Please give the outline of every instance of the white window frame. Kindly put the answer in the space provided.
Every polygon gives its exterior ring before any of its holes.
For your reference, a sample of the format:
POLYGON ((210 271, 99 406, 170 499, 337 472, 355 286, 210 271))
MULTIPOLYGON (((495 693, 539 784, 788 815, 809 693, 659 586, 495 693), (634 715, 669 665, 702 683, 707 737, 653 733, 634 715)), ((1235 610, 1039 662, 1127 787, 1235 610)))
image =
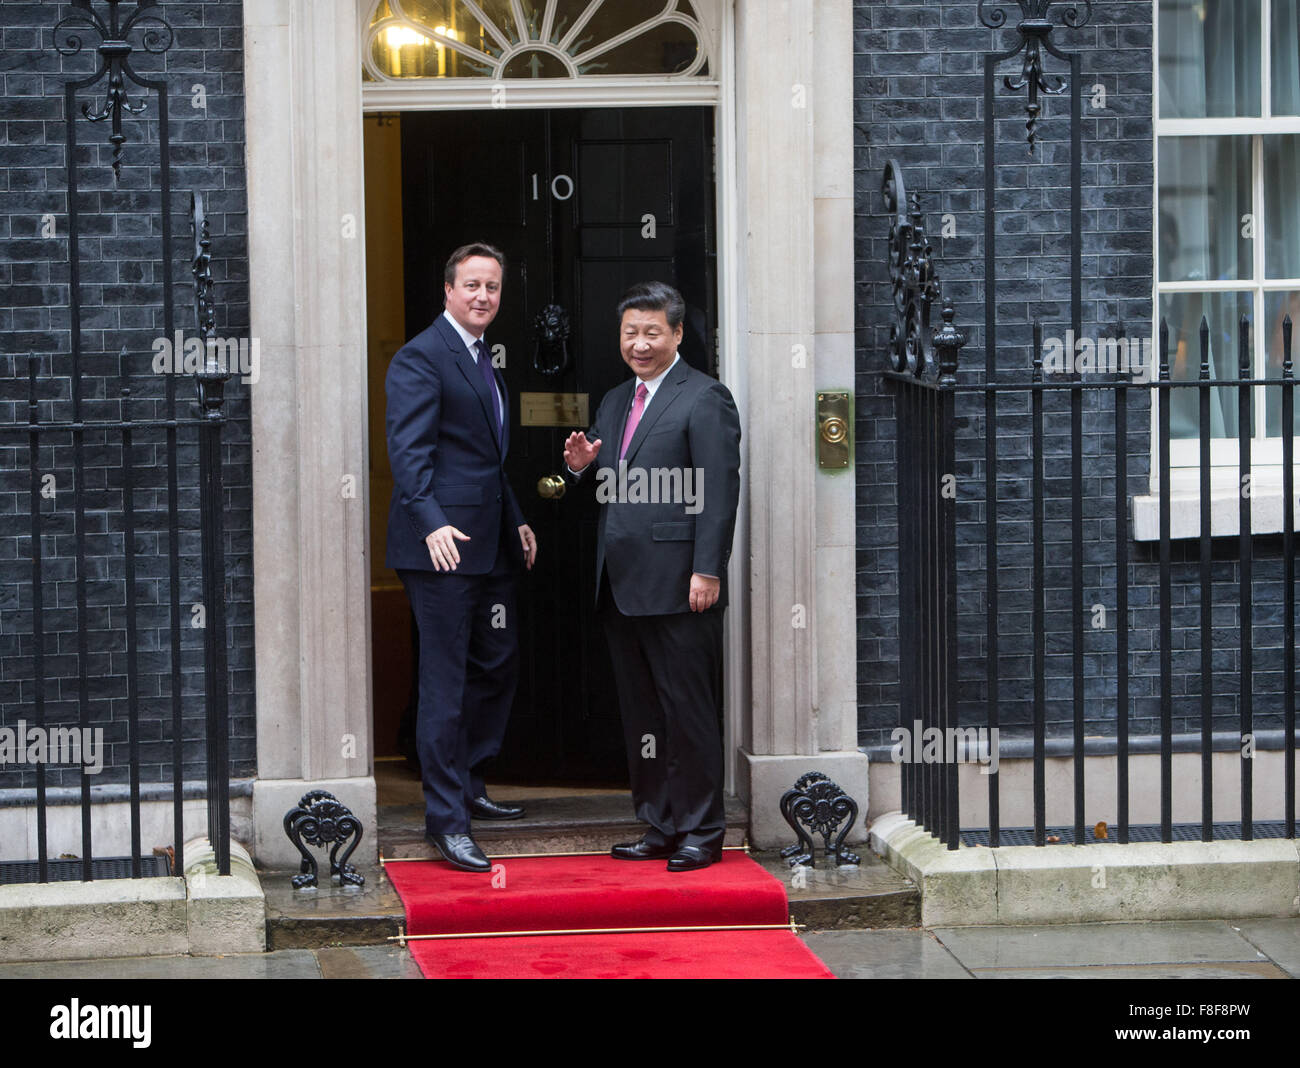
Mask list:
MULTIPOLYGON (((1154 210, 1152 219, 1153 255, 1152 294, 1153 298, 1152 351, 1158 355, 1161 296, 1182 292, 1207 293, 1247 292, 1254 296, 1253 326, 1263 319, 1266 293, 1300 290, 1300 278, 1265 280, 1265 240, 1267 229, 1263 159, 1265 135, 1300 134, 1300 116, 1273 116, 1271 93, 1271 0, 1261 0, 1261 117, 1166 119, 1160 118, 1160 85, 1159 0, 1152 0, 1153 45, 1152 49, 1154 210), (1253 239, 1251 280, 1161 282, 1159 256, 1160 139, 1193 136, 1249 136, 1251 140, 1253 239)), ((1261 401, 1266 387, 1256 387, 1255 424, 1251 445, 1252 533, 1281 532, 1282 438, 1267 436, 1267 406, 1261 401)), ((1200 534, 1200 440, 1175 438, 1170 443, 1171 524, 1173 537, 1192 537, 1200 534)), ((1239 449, 1237 437, 1211 439, 1211 493, 1212 535, 1223 536, 1239 533, 1239 449)), ((1156 540, 1159 536, 1159 389, 1153 387, 1151 409, 1151 474, 1149 495, 1134 497, 1134 531, 1136 540, 1156 540)), ((1252 329, 1253 377, 1262 378, 1267 359, 1265 330, 1252 329)), ((1293 352, 1300 365, 1300 325, 1297 321, 1293 352)), ((1300 446, 1295 469, 1300 472, 1300 446)))
MULTIPOLYGON (((371 49, 383 27, 372 25, 380 0, 366 0, 358 6, 362 67, 368 77, 361 87, 367 110, 424 110, 432 85, 437 85, 439 108, 466 109, 504 106, 502 90, 508 88, 509 106, 539 108, 578 106, 715 106, 721 97, 719 20, 715 10, 718 0, 692 0, 695 19, 675 11, 676 0, 666 0, 659 13, 606 41, 594 43, 576 58, 548 41, 555 13, 553 1, 545 0, 540 39, 529 39, 521 3, 510 0, 520 42, 510 45, 495 26, 489 32, 504 51, 491 75, 452 78, 439 76, 391 76, 375 63, 371 49), (579 66, 666 23, 678 23, 691 29, 699 43, 699 53, 687 71, 669 75, 614 75, 577 72, 579 66), (519 54, 544 51, 564 65, 570 77, 544 79, 502 78, 502 73, 519 54), (709 75, 699 73, 707 62, 709 75)), ((571 42, 601 4, 593 0, 574 24, 567 29, 560 46, 571 42)), ((484 55, 451 39, 438 44, 482 63, 484 55)), ((403 16, 391 21, 424 32, 420 25, 403 16)), ((464 5, 476 17, 482 13, 475 0, 464 5)))

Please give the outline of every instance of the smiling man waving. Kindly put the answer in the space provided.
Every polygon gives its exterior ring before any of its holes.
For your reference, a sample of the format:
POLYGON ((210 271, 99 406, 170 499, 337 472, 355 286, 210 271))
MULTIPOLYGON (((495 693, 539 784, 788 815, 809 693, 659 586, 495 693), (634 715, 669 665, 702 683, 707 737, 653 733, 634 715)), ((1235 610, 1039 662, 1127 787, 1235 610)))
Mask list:
POLYGON ((688 365, 679 355, 685 307, 679 292, 660 282, 632 286, 618 307, 621 355, 635 376, 603 397, 590 431, 570 434, 563 455, 572 477, 580 480, 594 462, 601 477, 626 465, 616 478, 600 477, 601 485, 651 482, 657 490, 648 494, 602 495, 597 534, 597 604, 614 664, 636 815, 649 826, 641 840, 614 846, 612 856, 629 860, 667 859, 670 872, 698 869, 720 860, 725 828, 722 745, 719 725, 722 655, 722 615, 727 599, 727 570, 739 497, 740 425, 734 401, 724 385, 688 365))

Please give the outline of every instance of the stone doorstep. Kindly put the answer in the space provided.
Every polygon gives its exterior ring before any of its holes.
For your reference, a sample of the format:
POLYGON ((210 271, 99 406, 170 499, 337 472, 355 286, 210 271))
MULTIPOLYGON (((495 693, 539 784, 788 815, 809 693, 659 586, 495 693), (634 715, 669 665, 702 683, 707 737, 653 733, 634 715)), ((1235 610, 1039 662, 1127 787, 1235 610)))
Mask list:
MULTIPOLYGON (((490 857, 520 853, 605 852, 615 843, 639 839, 645 828, 633 816, 629 794, 546 797, 523 801, 525 817, 508 821, 475 821, 471 827, 474 838, 490 857)), ((383 805, 378 810, 379 851, 384 858, 433 857, 436 850, 425 840, 423 807, 418 805, 383 805)), ((748 811, 744 803, 733 796, 726 797, 726 845, 742 845, 747 839, 748 811)))
POLYGON ((1300 916, 1300 842, 1288 840, 1062 845, 1053 846, 967 847, 952 851, 897 811, 878 817, 870 827, 871 848, 921 890, 921 923, 926 927, 982 925, 1085 923, 1111 921, 1221 919, 1300 916))
POLYGON ((818 849, 814 868, 793 869, 778 851, 765 851, 753 854, 755 860, 785 885, 791 920, 811 930, 915 927, 920 925, 921 895, 914 885, 873 853, 862 851, 860 866, 833 867, 818 849))
POLYGON ((329 878, 327 855, 315 889, 295 889, 291 882, 299 870, 267 870, 260 873, 266 897, 266 946, 268 950, 301 949, 387 944, 387 939, 398 934, 405 921, 404 907, 381 866, 357 868, 366 881, 363 887, 344 887, 329 878))
MULTIPOLYGON (((316 890, 294 890, 291 881, 297 871, 264 871, 260 873, 266 897, 266 941, 268 950, 307 949, 386 944, 404 923, 404 909, 382 866, 361 871, 367 880, 363 888, 345 888, 324 878, 316 890)), ((792 920, 810 929, 825 930, 840 929, 914 927, 920 925, 920 893, 880 858, 866 853, 860 867, 827 868, 822 857, 817 868, 805 870, 801 879, 776 852, 755 853, 753 858, 785 885, 792 920)))

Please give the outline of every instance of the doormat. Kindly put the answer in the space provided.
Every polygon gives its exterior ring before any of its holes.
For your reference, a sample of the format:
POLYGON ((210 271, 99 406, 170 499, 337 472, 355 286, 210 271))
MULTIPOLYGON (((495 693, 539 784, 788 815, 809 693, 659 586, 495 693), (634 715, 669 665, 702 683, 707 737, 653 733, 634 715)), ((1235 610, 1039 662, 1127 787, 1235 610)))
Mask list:
POLYGON ((784 885, 746 855, 727 850, 721 862, 696 872, 669 873, 661 862, 626 862, 606 856, 566 856, 494 859, 492 874, 465 873, 440 860, 390 863, 384 867, 406 910, 406 935, 413 956, 426 978, 833 978, 829 971, 790 929, 784 885), (420 935, 461 936, 448 938, 411 938, 420 935))

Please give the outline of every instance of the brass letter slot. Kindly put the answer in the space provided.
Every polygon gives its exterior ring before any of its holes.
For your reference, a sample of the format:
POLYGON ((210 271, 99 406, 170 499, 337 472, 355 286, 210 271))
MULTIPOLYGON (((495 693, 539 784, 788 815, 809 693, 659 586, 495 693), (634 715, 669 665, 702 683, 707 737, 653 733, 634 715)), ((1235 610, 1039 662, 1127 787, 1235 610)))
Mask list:
POLYGON ((589 425, 589 393, 558 393, 520 392, 520 422, 522 426, 560 427, 574 429, 587 429, 589 425))
POLYGON ((846 391, 820 391, 817 396, 817 420, 818 424, 817 451, 819 468, 826 470, 838 470, 850 467, 852 452, 852 433, 851 394, 846 391))

